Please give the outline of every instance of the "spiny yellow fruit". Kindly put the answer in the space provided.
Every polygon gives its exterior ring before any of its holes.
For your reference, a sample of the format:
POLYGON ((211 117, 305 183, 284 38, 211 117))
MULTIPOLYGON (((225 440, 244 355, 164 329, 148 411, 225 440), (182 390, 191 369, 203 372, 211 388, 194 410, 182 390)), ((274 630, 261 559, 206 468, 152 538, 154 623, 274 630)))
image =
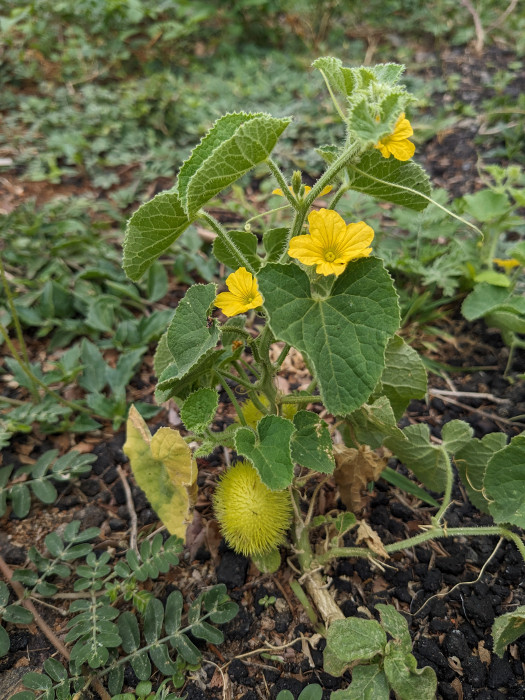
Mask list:
POLYGON ((237 552, 249 556, 264 554, 275 548, 284 541, 286 532, 290 524, 292 509, 289 491, 272 491, 262 482, 256 469, 249 462, 240 462, 229 469, 221 478, 215 492, 213 500, 215 513, 223 535, 229 546, 237 552))
MULTIPOLYGON (((255 405, 251 399, 249 399, 242 404, 241 408, 247 425, 255 429, 258 422, 264 415, 255 405)), ((293 418, 297 412, 297 405, 291 404, 283 404, 282 407, 281 415, 289 420, 293 420, 293 418)), ((266 396, 261 394, 258 398, 264 406, 269 406, 269 401, 266 396)), ((238 416, 234 419, 239 422, 238 416)))

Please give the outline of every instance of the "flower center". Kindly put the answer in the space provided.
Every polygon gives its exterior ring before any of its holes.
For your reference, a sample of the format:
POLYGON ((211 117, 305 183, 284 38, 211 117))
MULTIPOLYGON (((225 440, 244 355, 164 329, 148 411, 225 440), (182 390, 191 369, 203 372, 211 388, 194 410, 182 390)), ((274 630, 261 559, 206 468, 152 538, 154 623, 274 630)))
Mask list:
POLYGON ((332 251, 327 251, 324 256, 325 257, 325 261, 329 262, 333 262, 334 261, 336 256, 334 252, 332 251))

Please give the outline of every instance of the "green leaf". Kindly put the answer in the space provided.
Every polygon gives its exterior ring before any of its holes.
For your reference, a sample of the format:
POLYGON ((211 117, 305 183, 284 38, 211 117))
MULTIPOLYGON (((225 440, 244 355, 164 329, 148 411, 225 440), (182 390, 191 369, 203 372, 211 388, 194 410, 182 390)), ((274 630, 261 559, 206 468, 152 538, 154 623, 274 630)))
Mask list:
POLYGON ((461 311, 463 315, 467 320, 472 321, 485 315, 499 306, 509 297, 508 291, 502 287, 498 287, 484 283, 476 285, 471 293, 467 296, 462 305, 461 311))
POLYGON ((177 193, 170 191, 159 194, 143 205, 136 211, 128 222, 124 243, 123 267, 128 277, 136 282, 162 253, 166 251, 191 223, 191 219, 187 217, 177 193))
POLYGON ((397 437, 402 440, 406 439, 401 429, 397 427, 397 421, 389 400, 386 396, 382 396, 372 403, 364 403, 358 410, 353 412, 348 416, 347 420, 352 426, 357 440, 363 444, 367 444, 373 449, 381 446, 386 436, 390 436, 397 437))
POLYGON ((430 505, 439 508, 440 504, 433 497, 412 481, 403 475, 388 467, 382 471, 381 476, 384 480, 402 490, 412 494, 417 498, 430 505))
POLYGON ((180 374, 185 374, 195 365, 196 361, 208 351, 216 346, 220 337, 220 330, 215 320, 208 328, 208 312, 216 296, 216 285, 211 283, 206 285, 196 284, 189 288, 184 298, 180 301, 168 330, 167 340, 170 351, 174 358, 180 374))
MULTIPOLYGON (((211 349, 201 356, 191 368, 185 372, 180 370, 178 364, 174 361, 164 371, 159 378, 155 395, 157 403, 161 403, 173 397, 180 399, 186 398, 199 383, 204 383, 205 378, 212 369, 217 366, 221 358, 225 351, 224 349, 211 349)), ((208 385, 212 378, 209 377, 208 385)))
POLYGON ((164 609, 161 601, 155 598, 149 599, 144 616, 144 635, 148 644, 151 644, 157 641, 161 636, 162 629, 164 618, 164 609))
POLYGON ((13 604, 7 606, 4 611, 3 618, 5 621, 14 623, 19 624, 30 624, 33 620, 33 614, 29 610, 18 604, 13 604))
POLYGON ((484 223, 504 216, 510 210, 511 206, 508 198, 506 194, 496 192, 487 188, 474 193, 465 195, 462 199, 464 205, 464 211, 472 216, 476 220, 484 223))
POLYGON ((216 122, 197 146, 193 150, 189 157, 183 164, 179 173, 176 186, 185 207, 186 203, 188 186, 191 179, 199 169, 222 143, 233 137, 238 129, 249 119, 249 115, 244 113, 231 113, 223 116, 216 122))
POLYGON ((518 260, 522 266, 525 266, 525 241, 521 241, 516 244, 513 248, 508 251, 509 257, 518 260))
POLYGON ((178 634, 170 639, 171 644, 186 662, 191 665, 198 664, 201 658, 201 654, 198 649, 188 638, 185 634, 178 634))
POLYGON ((167 331, 161 336, 157 346, 154 357, 154 370, 157 377, 161 376, 163 372, 167 369, 174 360, 168 345, 168 335, 167 331))
POLYGON ((207 388, 198 389, 188 397, 181 408, 181 419, 188 430, 199 432, 208 426, 214 419, 218 406, 219 397, 216 390, 207 388))
POLYGON ((37 479, 30 482, 31 489, 36 497, 45 504, 50 504, 54 502, 58 495, 56 489, 49 480, 37 479))
POLYGON ((323 297, 311 291, 309 277, 295 264, 282 265, 270 264, 260 270, 258 278, 272 330, 277 338, 289 343, 305 354, 319 382, 321 396, 326 407, 331 413, 345 415, 358 408, 369 397, 384 369, 384 352, 389 339, 399 327, 399 313, 396 294, 390 277, 379 259, 367 258, 349 264, 344 273, 336 279, 329 295, 323 297))
POLYGON ((327 423, 315 413, 305 410, 301 410, 295 414, 293 421, 296 431, 293 435, 291 443, 291 452, 292 460, 304 467, 325 473, 331 474, 335 467, 330 432, 327 423))
POLYGON ((81 361, 83 366, 83 370, 78 382, 84 389, 95 392, 101 392, 107 382, 106 373, 107 365, 102 355, 97 347, 84 337, 81 347, 81 361))
POLYGON ((193 625, 191 631, 193 636, 200 639, 204 639, 207 641, 216 645, 221 644, 224 640, 224 636, 222 632, 205 621, 201 621, 193 625))
POLYGON ((507 446, 497 452, 489 459, 486 469, 483 482, 484 492, 489 501, 489 511, 497 524, 512 524, 522 528, 525 528, 525 471, 524 467, 525 445, 525 431, 513 438, 507 446))
POLYGON ((524 634, 525 634, 525 604, 508 613, 502 615, 495 619, 492 629, 492 635, 494 643, 494 651, 499 657, 503 657, 504 653, 506 647, 524 634))
POLYGON ((9 652, 10 646, 10 640, 9 636, 4 627, 0 626, 0 657, 4 656, 9 652))
POLYGON ((54 658, 50 657, 43 662, 43 667, 47 674, 51 677, 53 681, 58 682, 68 679, 68 675, 67 671, 61 663, 54 658))
POLYGON ((322 700, 323 690, 318 684, 310 684, 303 689, 300 694, 297 700, 322 700))
POLYGON ((410 653, 412 649, 412 643, 406 619, 391 605, 378 604, 374 607, 380 612, 381 624, 385 631, 396 640, 400 642, 401 649, 407 653, 410 653))
POLYGON ((274 228, 264 232, 263 235, 263 244, 266 254, 265 262, 278 262, 284 252, 288 237, 288 229, 282 227, 280 228, 274 228))
POLYGON ((383 393, 388 397, 396 418, 400 420, 410 400, 424 397, 427 390, 427 376, 425 367, 419 354, 412 348, 399 336, 395 335, 388 343, 385 353, 385 368, 380 380, 383 393))
POLYGON ((264 417, 258 422, 256 431, 246 427, 239 428, 235 435, 236 451, 250 460, 256 468, 263 483, 272 490, 278 490, 286 488, 291 482, 293 477, 293 464, 290 451, 290 442, 294 429, 293 424, 288 420, 278 416, 273 415, 264 417))
POLYGON ((23 680, 24 686, 32 690, 49 690, 52 686, 52 681, 47 675, 39 673, 33 672, 29 672, 24 675, 23 680))
POLYGON ((265 114, 229 114, 222 117, 193 152, 180 171, 178 189, 183 205, 188 217, 193 216, 200 207, 221 191, 233 183, 257 164, 265 160, 273 149, 279 137, 289 123, 291 119, 277 119, 265 114))
POLYGON ((157 644, 149 649, 149 654, 152 661, 161 672, 163 674, 167 676, 171 675, 177 672, 177 666, 170 657, 168 648, 166 644, 157 644))
POLYGON ((388 700, 390 696, 390 688, 386 676, 378 664, 371 664, 369 665, 359 665, 352 669, 352 681, 350 686, 346 689, 333 692, 330 697, 330 700, 388 700))
POLYGON ((183 597, 180 591, 176 590, 171 592, 168 597, 166 602, 165 617, 165 628, 167 634, 172 635, 176 633, 180 627, 183 605, 183 597))
POLYGON ((493 270, 483 270, 474 277, 474 281, 477 283, 486 283, 495 286, 499 287, 508 288, 511 284, 510 278, 506 274, 497 272, 493 270))
POLYGON ((128 611, 124 611, 119 617, 117 621, 118 630, 122 640, 122 647, 125 653, 129 654, 139 648, 140 644, 140 633, 137 619, 134 614, 128 611))
POLYGON ((257 555, 251 557, 253 562, 259 571, 264 574, 273 573, 279 569, 281 564, 281 555, 278 549, 276 548, 266 553, 257 555))
POLYGON ((149 657, 147 651, 142 651, 133 655, 131 659, 130 658, 130 663, 135 673, 140 680, 148 680, 151 676, 151 665, 149 657))
MULTIPOLYGON (((357 138, 366 143, 376 144, 380 139, 389 134, 392 130, 393 124, 376 119, 375 110, 370 108, 371 106, 367 97, 365 97, 352 107, 349 113, 348 121, 351 132, 357 138)), ((404 107, 402 101, 397 109, 398 115, 404 107)))
POLYGON ((392 645, 391 652, 384 658, 384 670, 389 683, 396 696, 404 700, 435 700, 437 688, 437 678, 434 670, 428 666, 422 669, 417 669, 417 663, 414 657, 396 645, 392 645))
POLYGON ((428 176, 419 165, 411 161, 402 162, 392 158, 386 159, 379 152, 375 150, 364 154, 358 164, 348 166, 351 189, 399 205, 418 211, 421 211, 426 208, 431 192, 428 176))
POLYGON ((254 274, 259 270, 261 263, 260 259, 257 254, 257 247, 258 241, 256 236, 250 232, 242 231, 228 231, 223 234, 219 234, 215 240, 213 246, 213 254, 217 260, 234 270, 244 266, 248 271, 254 274))
POLYGON ((151 302, 157 301, 163 298, 168 292, 168 276, 164 265, 157 261, 149 268, 146 291, 148 300, 151 302))
POLYGON ((463 448, 472 438, 474 432, 472 427, 464 421, 460 420, 453 420, 443 424, 442 433, 443 447, 452 455, 463 448))
POLYGON ((324 670, 328 673, 335 676, 341 676, 348 667, 355 661, 365 661, 383 653, 387 640, 386 634, 378 622, 374 620, 366 620, 359 618, 349 618, 334 621, 328 629, 326 637, 327 642, 324 652, 324 670))
POLYGON ((351 90, 347 89, 354 87, 346 82, 341 60, 333 57, 320 57, 313 62, 311 65, 321 71, 333 92, 335 93, 339 93, 345 97, 348 95, 351 90))
POLYGON ((473 438, 461 449, 455 453, 454 460, 462 482, 466 489, 469 498, 473 505, 485 513, 489 513, 489 502, 483 493, 483 482, 487 464, 495 453, 505 447, 507 439, 505 433, 491 433, 484 436, 481 440, 473 438))
POLYGON ((13 485, 10 491, 10 495, 12 502, 14 514, 19 518, 25 518, 29 512, 31 504, 31 496, 28 488, 24 483, 19 483, 13 485))
POLYGON ((287 690, 283 690, 278 693, 276 700, 294 700, 294 698, 291 692, 287 690))
POLYGON ((428 424, 415 424, 403 429, 405 440, 395 437, 387 437, 384 441, 384 445, 394 453, 416 476, 427 488, 437 492, 443 492, 446 486, 447 470, 446 457, 441 448, 430 443, 430 430, 428 424))
MULTIPOLYGON (((122 689, 124 682, 124 664, 123 664, 111 670, 108 675, 108 689, 112 696, 112 700, 114 700, 114 696, 119 694, 122 689)), ((135 699, 132 695, 132 700, 136 700, 135 699)))

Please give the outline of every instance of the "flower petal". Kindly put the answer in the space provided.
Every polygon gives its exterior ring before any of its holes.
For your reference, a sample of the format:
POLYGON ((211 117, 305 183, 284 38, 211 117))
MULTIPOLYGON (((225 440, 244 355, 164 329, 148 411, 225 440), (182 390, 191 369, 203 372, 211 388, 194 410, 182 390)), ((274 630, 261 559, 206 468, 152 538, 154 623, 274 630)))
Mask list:
POLYGON ((391 141, 388 146, 390 153, 398 160, 403 161, 407 161, 411 159, 415 152, 415 145, 409 140, 406 139, 401 141, 391 141))
POLYGON ((396 140, 396 141, 406 139, 413 135, 413 129, 408 119, 405 118, 403 113, 400 118, 396 124, 393 132, 390 136, 390 138, 396 140))
POLYGON ((215 299, 214 304, 227 316, 231 317, 242 313, 246 310, 245 306, 241 303, 238 297, 230 292, 221 292, 215 299))
POLYGON ((288 254, 292 257, 297 259, 305 265, 314 265, 324 260, 323 255, 323 248, 313 239, 311 235, 301 235, 291 239, 289 246, 288 254))
POLYGON ((342 217, 335 211, 322 208, 318 211, 312 211, 308 218, 309 227, 312 238, 321 248, 323 253, 333 248, 336 244, 337 240, 344 236, 346 229, 346 225, 342 217))
POLYGON ((230 274, 226 280, 226 284, 230 292, 238 296, 242 299, 251 296, 257 292, 257 286, 252 274, 247 271, 245 267, 242 267, 230 274), (254 281, 255 283, 255 291, 254 288, 254 281))

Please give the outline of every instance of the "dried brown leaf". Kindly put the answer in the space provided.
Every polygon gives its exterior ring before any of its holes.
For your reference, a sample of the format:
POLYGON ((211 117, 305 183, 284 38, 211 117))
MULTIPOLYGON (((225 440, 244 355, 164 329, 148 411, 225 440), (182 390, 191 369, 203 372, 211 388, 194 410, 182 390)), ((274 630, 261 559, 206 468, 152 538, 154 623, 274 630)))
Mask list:
POLYGON ((360 521, 357 531, 356 540, 357 544, 363 543, 377 555, 388 559, 389 557, 379 536, 365 521, 360 521))
POLYGON ((358 513, 362 511, 366 503, 367 497, 367 486, 370 481, 376 481, 387 465, 387 460, 365 445, 357 449, 347 447, 343 445, 334 445, 334 452, 336 467, 334 474, 335 481, 338 487, 342 501, 351 512, 358 513))

